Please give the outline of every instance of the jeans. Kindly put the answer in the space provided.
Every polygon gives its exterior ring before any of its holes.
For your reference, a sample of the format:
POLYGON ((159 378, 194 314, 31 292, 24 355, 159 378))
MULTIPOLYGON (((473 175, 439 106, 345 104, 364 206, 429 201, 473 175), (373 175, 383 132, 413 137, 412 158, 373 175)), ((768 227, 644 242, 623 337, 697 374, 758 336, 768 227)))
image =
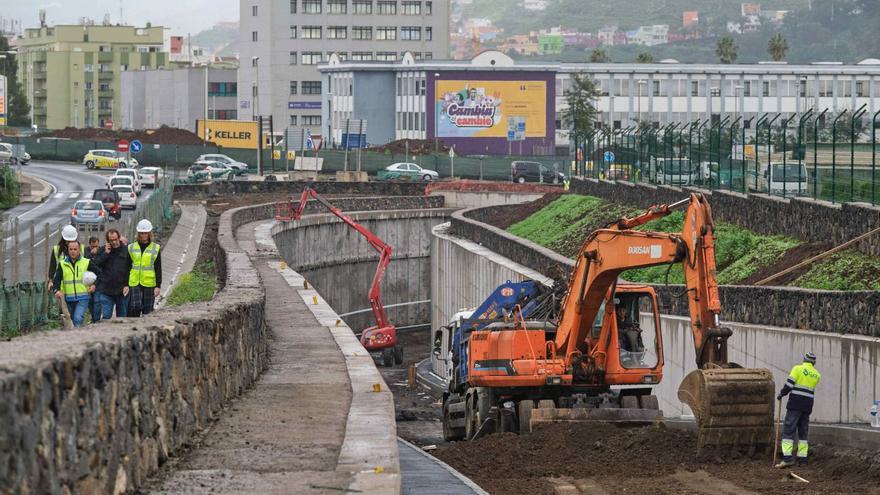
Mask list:
POLYGON ((96 293, 95 297, 101 311, 101 317, 104 319, 111 319, 113 315, 114 305, 116 312, 116 317, 127 317, 128 300, 128 296, 118 295, 110 295, 102 293, 96 293))
POLYGON ((88 307, 91 317, 93 323, 98 322, 101 318, 101 307, 96 292, 90 295, 88 302, 88 307))
POLYGON ((83 326, 85 313, 89 305, 89 299, 82 299, 80 300, 66 300, 66 303, 71 316, 72 322, 75 327, 79 327, 83 326))

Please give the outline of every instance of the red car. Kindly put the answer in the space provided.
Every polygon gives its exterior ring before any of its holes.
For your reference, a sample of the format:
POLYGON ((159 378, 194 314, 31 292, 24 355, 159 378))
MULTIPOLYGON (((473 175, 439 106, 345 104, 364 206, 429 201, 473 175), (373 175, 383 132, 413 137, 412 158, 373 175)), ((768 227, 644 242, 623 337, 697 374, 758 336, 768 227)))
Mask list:
POLYGON ((121 207, 119 194, 117 191, 110 189, 95 189, 93 193, 93 200, 100 200, 111 217, 118 220, 121 216, 121 207))

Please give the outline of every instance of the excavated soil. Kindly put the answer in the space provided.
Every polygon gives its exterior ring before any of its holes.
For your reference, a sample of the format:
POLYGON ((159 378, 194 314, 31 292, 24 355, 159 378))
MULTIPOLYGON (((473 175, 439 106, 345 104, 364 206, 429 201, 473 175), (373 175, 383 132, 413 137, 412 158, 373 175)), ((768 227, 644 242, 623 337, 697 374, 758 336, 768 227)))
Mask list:
POLYGON ((729 450, 715 449, 705 451, 700 457, 696 456, 696 436, 694 432, 654 426, 640 428, 578 423, 559 423, 545 426, 530 435, 502 434, 491 435, 473 442, 458 442, 442 447, 433 453, 493 494, 517 495, 602 494, 635 493, 640 495, 661 494, 836 494, 847 493, 880 494, 880 453, 848 451, 811 445, 811 465, 805 468, 778 470, 773 468, 768 454, 760 454, 750 457, 729 450), (788 475, 792 471, 809 481, 807 485, 788 475))
POLYGON ((482 221, 499 228, 505 230, 514 224, 530 216, 540 210, 559 197, 563 193, 548 193, 536 200, 530 202, 500 207, 492 209, 482 221))
POLYGON ((449 147, 445 145, 442 141, 428 140, 411 139, 405 140, 402 139, 390 142, 386 144, 367 148, 367 151, 383 153, 404 154, 408 151, 410 155, 427 155, 435 153, 444 153, 449 151, 449 147))
POLYGON ((201 145, 204 141, 196 134, 187 130, 162 126, 152 131, 120 131, 96 128, 76 128, 70 127, 46 133, 35 135, 35 137, 49 137, 82 140, 114 140, 125 139, 130 141, 136 139, 149 144, 201 145))
MULTIPOLYGON (((785 252, 782 257, 772 264, 763 267, 744 280, 740 281, 737 285, 751 285, 768 277, 787 269, 821 253, 826 251, 832 247, 830 243, 810 243, 796 246, 785 252)), ((795 280, 809 271, 812 266, 806 266, 782 276, 772 281, 769 285, 776 286, 780 286, 787 285, 795 280)))

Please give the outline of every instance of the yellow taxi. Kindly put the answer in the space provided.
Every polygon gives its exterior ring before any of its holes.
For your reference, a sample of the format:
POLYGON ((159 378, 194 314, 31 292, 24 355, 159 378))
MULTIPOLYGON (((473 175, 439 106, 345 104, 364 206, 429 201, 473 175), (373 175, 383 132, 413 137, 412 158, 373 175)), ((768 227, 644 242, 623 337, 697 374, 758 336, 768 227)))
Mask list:
MULTIPOLYGON (((90 150, 84 157, 82 162, 88 169, 106 169, 129 168, 126 155, 121 154, 114 150, 102 149, 90 150)), ((131 158, 130 168, 134 168, 138 167, 137 159, 131 158)))

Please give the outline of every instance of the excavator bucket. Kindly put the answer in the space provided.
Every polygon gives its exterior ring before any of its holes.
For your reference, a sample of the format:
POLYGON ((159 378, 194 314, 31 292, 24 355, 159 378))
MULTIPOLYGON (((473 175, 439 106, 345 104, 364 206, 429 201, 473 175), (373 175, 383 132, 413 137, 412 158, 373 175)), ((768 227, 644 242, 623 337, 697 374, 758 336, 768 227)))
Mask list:
POLYGON ((754 449, 771 443, 774 417, 774 381, 771 373, 768 369, 746 368, 712 368, 693 371, 686 376, 678 389, 678 398, 689 406, 695 415, 699 430, 698 449, 706 445, 733 446, 742 446, 754 449))

